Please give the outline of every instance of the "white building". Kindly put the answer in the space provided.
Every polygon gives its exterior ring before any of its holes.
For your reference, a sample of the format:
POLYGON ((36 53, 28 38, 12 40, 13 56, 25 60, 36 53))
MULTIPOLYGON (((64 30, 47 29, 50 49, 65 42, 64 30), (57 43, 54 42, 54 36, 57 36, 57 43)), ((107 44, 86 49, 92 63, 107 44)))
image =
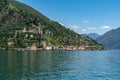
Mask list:
POLYGON ((52 46, 46 46, 45 50, 52 50, 52 46))

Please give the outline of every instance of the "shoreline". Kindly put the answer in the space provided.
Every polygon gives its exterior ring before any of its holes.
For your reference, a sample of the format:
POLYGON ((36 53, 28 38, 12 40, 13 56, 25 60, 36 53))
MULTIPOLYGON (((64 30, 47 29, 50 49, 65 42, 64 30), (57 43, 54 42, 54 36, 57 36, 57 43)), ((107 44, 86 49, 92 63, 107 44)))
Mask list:
POLYGON ((108 50, 106 49, 53 49, 47 50, 43 48, 38 48, 34 50, 33 50, 26 48, 10 48, 6 49, 4 48, 0 48, 0 50, 13 51, 97 51, 108 50))

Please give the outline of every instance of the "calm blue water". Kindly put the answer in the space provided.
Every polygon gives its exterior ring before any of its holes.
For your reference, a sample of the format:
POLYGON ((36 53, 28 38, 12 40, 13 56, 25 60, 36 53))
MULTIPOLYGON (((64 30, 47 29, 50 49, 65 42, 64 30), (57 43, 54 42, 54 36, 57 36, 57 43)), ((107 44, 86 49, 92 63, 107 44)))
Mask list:
POLYGON ((0 51, 0 80, 120 80, 120 50, 113 50, 109 51, 36 51, 38 52, 30 51, 24 51, 26 52, 18 51, 8 51, 10 52, 4 51, 0 51))

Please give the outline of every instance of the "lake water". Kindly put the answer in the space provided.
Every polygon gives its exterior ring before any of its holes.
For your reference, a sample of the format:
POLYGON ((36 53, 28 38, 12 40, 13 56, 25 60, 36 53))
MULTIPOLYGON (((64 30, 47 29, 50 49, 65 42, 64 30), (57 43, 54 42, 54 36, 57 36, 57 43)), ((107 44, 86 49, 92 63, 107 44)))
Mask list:
POLYGON ((0 51, 0 80, 120 80, 120 50, 113 50, 109 51, 35 51, 37 52, 31 51, 0 51))

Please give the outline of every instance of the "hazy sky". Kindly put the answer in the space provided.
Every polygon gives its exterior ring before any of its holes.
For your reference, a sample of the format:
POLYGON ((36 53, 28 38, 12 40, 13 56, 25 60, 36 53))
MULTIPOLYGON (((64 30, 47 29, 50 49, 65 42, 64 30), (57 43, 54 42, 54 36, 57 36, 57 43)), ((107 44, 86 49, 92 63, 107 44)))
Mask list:
POLYGON ((73 30, 78 33, 97 33, 102 34, 109 30, 116 28, 120 26, 120 0, 17 0, 20 1, 23 3, 27 4, 32 7, 34 8, 52 20, 56 21, 60 23, 68 28, 72 29, 73 30))

